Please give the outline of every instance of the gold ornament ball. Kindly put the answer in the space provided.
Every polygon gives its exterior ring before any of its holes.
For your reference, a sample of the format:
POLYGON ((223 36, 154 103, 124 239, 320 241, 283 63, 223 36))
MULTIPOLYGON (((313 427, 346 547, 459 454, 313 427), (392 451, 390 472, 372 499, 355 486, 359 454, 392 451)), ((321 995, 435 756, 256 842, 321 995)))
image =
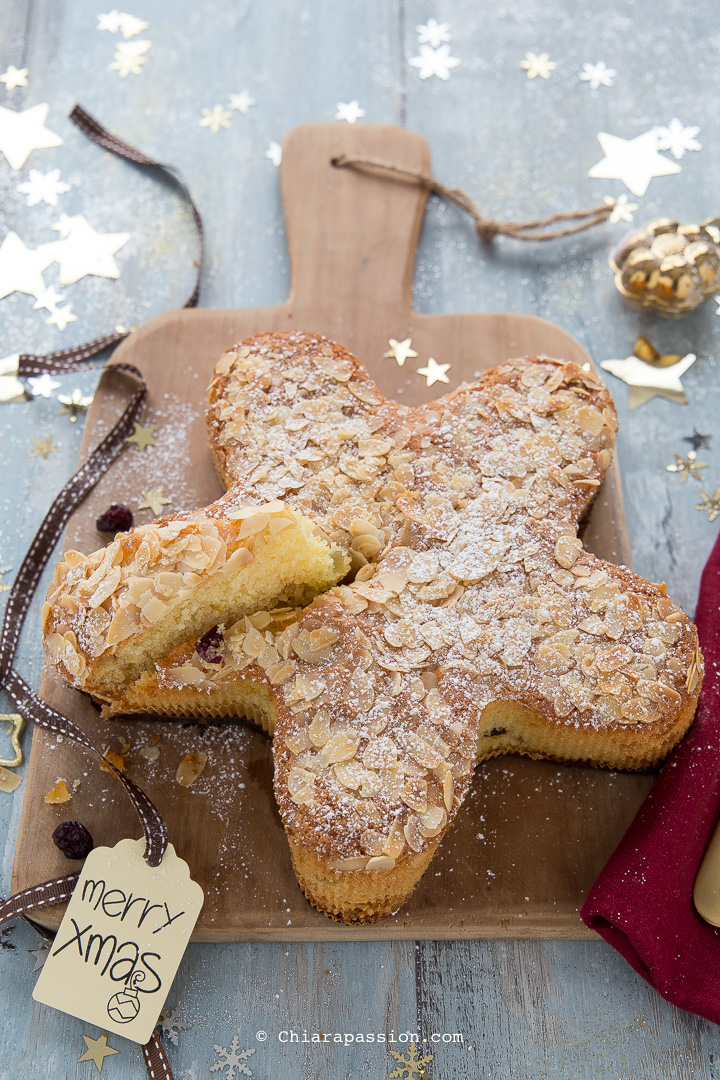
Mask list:
POLYGON ((658 218, 630 234, 611 255, 610 262, 617 290, 635 306, 652 310, 670 317, 681 317, 689 314, 720 288, 720 219, 710 219, 700 224, 682 224, 667 218, 658 218))

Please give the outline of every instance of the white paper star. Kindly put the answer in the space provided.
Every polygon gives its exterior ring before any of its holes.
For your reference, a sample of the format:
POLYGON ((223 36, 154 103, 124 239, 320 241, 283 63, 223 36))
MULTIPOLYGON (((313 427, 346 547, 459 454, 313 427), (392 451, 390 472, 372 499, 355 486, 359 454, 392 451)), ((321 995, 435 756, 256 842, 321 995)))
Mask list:
POLYGON ((411 347, 413 340, 409 337, 401 341, 391 338, 388 340, 389 349, 383 354, 384 358, 394 358, 401 368, 404 364, 406 359, 410 358, 417 357, 418 353, 411 347))
POLYGON ((37 294, 33 306, 33 310, 39 310, 46 309, 51 312, 65 296, 57 292, 53 286, 49 286, 37 294))
POLYGON ((556 70, 558 66, 556 62, 550 60, 548 53, 535 54, 534 52, 527 52, 523 61, 518 65, 526 71, 528 80, 540 77, 545 80, 550 78, 552 71, 556 70))
POLYGON ((593 90, 599 89, 600 86, 611 87, 616 73, 615 69, 608 69, 604 61, 600 61, 595 64, 583 63, 583 71, 579 76, 579 80, 588 82, 593 90))
POLYGON ((439 47, 442 43, 451 41, 451 36, 449 32, 449 24, 445 23, 438 23, 434 18, 430 18, 427 23, 416 26, 419 44, 427 44, 434 48, 439 47))
POLYGON ((65 330, 69 322, 77 321, 77 317, 72 312, 72 305, 69 304, 62 308, 54 308, 49 317, 45 321, 47 325, 56 325, 60 331, 65 330))
POLYGON ((224 106, 217 104, 212 109, 202 108, 202 117, 199 122, 199 126, 209 128, 212 134, 218 133, 221 128, 229 129, 232 117, 232 113, 222 107, 224 106))
POLYGON ((643 196, 646 192, 650 182, 653 177, 680 173, 681 167, 658 153, 658 137, 654 129, 627 140, 601 131, 597 136, 605 156, 602 160, 588 170, 588 175, 593 178, 620 179, 635 196, 643 196))
POLYGON ((114 8, 112 11, 106 14, 98 14, 98 31, 108 31, 111 33, 117 33, 120 28, 120 13, 114 8))
POLYGON ((122 79, 131 74, 139 75, 142 67, 146 61, 146 54, 152 46, 152 41, 145 40, 128 42, 120 42, 116 47, 113 61, 108 65, 110 70, 117 70, 122 79))
POLYGON ((5 238, 0 246, 0 300, 16 291, 36 296, 44 292, 46 286, 41 272, 51 263, 52 258, 40 248, 31 251, 15 232, 10 232, 5 238))
POLYGON ((703 148, 696 138, 700 130, 700 126, 691 126, 685 127, 678 118, 673 118, 667 126, 656 126, 654 130, 658 137, 658 150, 670 150, 675 160, 680 160, 684 155, 686 151, 698 151, 703 148))
POLYGON ((450 70, 459 66, 461 62, 458 58, 449 55, 449 45, 445 44, 436 49, 426 44, 419 44, 419 55, 410 59, 409 64, 414 67, 418 68, 419 77, 424 80, 434 76, 447 81, 450 76, 450 70))
POLYGON ((690 353, 673 365, 665 368, 653 366, 633 355, 623 359, 613 359, 602 362, 600 366, 629 385, 630 391, 629 408, 634 408, 655 396, 667 397, 681 403, 687 402, 680 379, 696 361, 696 354, 690 353))
POLYGON ((46 372, 40 376, 27 378, 34 397, 38 397, 51 398, 53 391, 61 386, 61 383, 54 380, 50 374, 46 372))
POLYGON ((13 65, 9 65, 5 73, 0 76, 0 82, 4 83, 7 91, 11 91, 18 87, 27 87, 28 68, 18 69, 13 65))
POLYGON ((73 216, 61 215, 60 220, 51 227, 59 232, 64 239, 42 245, 37 249, 49 262, 56 261, 60 264, 59 282, 61 286, 71 285, 88 274, 117 279, 121 274, 113 256, 130 238, 130 234, 99 234, 82 215, 73 216))
POLYGON ((355 99, 348 103, 337 103, 336 110, 335 120, 344 121, 353 124, 360 118, 366 115, 365 110, 360 107, 358 101, 355 99))
POLYGON ((251 96, 247 90, 243 90, 238 94, 229 94, 229 100, 230 108, 241 113, 246 116, 250 108, 256 105, 256 100, 251 96))
POLYGON ((264 156, 271 161, 276 168, 280 166, 282 159, 282 146, 273 140, 270 143, 264 156))
POLYGON ((429 388, 436 382, 450 383, 446 373, 449 369, 451 364, 438 364, 434 358, 430 357, 428 360, 427 366, 417 369, 417 373, 426 377, 426 384, 429 388))
POLYGON ((5 156, 11 168, 15 170, 21 169, 31 152, 36 149, 55 147, 63 144, 62 138, 44 126, 49 107, 46 102, 18 112, 0 106, 0 150, 5 156))
POLYGON ((606 205, 613 205, 613 209, 608 219, 609 223, 613 224, 622 220, 629 223, 633 222, 633 212, 638 209, 638 204, 629 203, 626 193, 621 193, 616 199, 611 196, 605 196, 603 200, 606 205))
POLYGON ((44 173, 36 169, 30 169, 28 180, 18 185, 17 190, 27 195, 26 203, 29 207, 36 205, 42 201, 52 206, 57 205, 57 197, 70 189, 70 185, 60 180, 60 169, 54 169, 44 173))
POLYGON ((10 403, 25 400, 26 396, 23 385, 17 377, 19 358, 19 352, 0 359, 0 403, 10 403))
POLYGON ((119 13, 119 27, 122 31, 124 39, 128 39, 140 33, 149 27, 149 23, 127 13, 119 13))

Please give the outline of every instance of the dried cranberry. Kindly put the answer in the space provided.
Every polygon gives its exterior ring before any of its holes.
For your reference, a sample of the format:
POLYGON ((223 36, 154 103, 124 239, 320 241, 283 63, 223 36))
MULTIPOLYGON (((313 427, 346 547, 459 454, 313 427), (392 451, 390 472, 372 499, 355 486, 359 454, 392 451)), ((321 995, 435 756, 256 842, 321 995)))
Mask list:
POLYGON ((52 839, 55 844, 68 859, 84 859, 94 847, 93 839, 87 828, 81 823, 77 821, 66 821, 57 826, 52 835, 52 839))
POLYGON ((126 531, 132 527, 133 523, 133 514, 129 507, 122 504, 113 504, 100 516, 96 520, 96 529, 101 532, 111 532, 126 531))
POLYGON ((223 643, 223 636, 217 625, 209 630, 195 645, 195 650, 202 659, 208 663, 220 663, 222 660, 222 652, 220 651, 223 643))

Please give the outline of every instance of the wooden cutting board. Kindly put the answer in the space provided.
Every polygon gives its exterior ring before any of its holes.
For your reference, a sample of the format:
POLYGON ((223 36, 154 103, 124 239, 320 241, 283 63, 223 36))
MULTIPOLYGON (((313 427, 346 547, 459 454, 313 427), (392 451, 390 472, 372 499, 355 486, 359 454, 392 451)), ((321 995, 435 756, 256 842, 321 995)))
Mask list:
MULTIPOLYGON (((120 749, 120 735, 131 744, 127 770, 157 804, 169 824, 171 841, 207 894, 194 937, 199 940, 349 940, 394 938, 589 937, 577 914, 586 893, 649 789, 650 778, 513 758, 498 759, 479 767, 469 796, 453 828, 410 901, 396 916, 364 928, 341 927, 314 911, 299 892, 272 792, 272 756, 269 740, 240 722, 212 728, 171 719, 102 721, 90 702, 45 670, 40 691, 46 700, 78 722, 101 748, 120 749), (176 766, 190 749, 208 752, 207 768, 191 788, 175 783, 176 766), (160 754, 151 762, 139 752, 154 743, 160 754)), ((430 171, 429 148, 423 137, 403 129, 380 125, 312 124, 292 130, 284 140, 281 174, 292 274, 290 299, 276 307, 252 310, 182 310, 157 318, 126 340, 112 358, 139 366, 149 383, 149 403, 142 423, 155 425, 159 445, 142 452, 129 446, 70 522, 66 544, 88 553, 102 543, 93 521, 113 501, 138 506, 140 492, 162 488, 172 511, 206 505, 221 492, 203 429, 205 390, 215 361, 225 348, 255 331, 296 328, 325 333, 355 351, 385 394, 409 405, 427 401, 513 356, 540 352, 583 364, 590 360, 577 341, 557 326, 534 316, 507 313, 419 315, 410 304, 415 256, 426 200, 423 189, 334 167, 330 161, 342 153, 375 157, 430 171), (448 387, 439 382, 429 389, 415 371, 431 357, 450 366, 448 387), (400 366, 383 356, 390 338, 410 338, 419 357, 400 366)), ((14 866, 14 891, 69 871, 72 866, 51 843, 51 833, 59 821, 78 818, 89 827, 97 844, 139 835, 139 825, 119 784, 75 744, 59 743, 38 729, 34 736, 14 866), (60 776, 80 783, 65 806, 47 807, 43 798, 60 776)), ((599 494, 585 532, 586 547, 605 559, 630 564, 618 469, 614 464, 599 494)), ((84 431, 83 456, 101 439, 127 400, 128 386, 110 365, 103 376, 84 431)), ((62 911, 58 907, 39 916, 46 926, 58 926, 62 911)), ((137 511, 136 522, 152 520, 150 510, 137 511)))

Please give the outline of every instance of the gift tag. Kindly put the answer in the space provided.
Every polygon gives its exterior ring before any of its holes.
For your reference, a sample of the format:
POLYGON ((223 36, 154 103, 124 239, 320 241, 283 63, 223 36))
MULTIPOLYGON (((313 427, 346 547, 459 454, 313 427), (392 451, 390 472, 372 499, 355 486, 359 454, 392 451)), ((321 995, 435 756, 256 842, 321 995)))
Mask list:
POLYGON ((173 846, 169 844, 159 867, 149 867, 144 860, 145 840, 123 839, 113 848, 101 847, 90 852, 33 993, 35 1000, 144 1045, 150 1038, 205 899, 201 887, 191 879, 188 864, 176 856, 173 846))

